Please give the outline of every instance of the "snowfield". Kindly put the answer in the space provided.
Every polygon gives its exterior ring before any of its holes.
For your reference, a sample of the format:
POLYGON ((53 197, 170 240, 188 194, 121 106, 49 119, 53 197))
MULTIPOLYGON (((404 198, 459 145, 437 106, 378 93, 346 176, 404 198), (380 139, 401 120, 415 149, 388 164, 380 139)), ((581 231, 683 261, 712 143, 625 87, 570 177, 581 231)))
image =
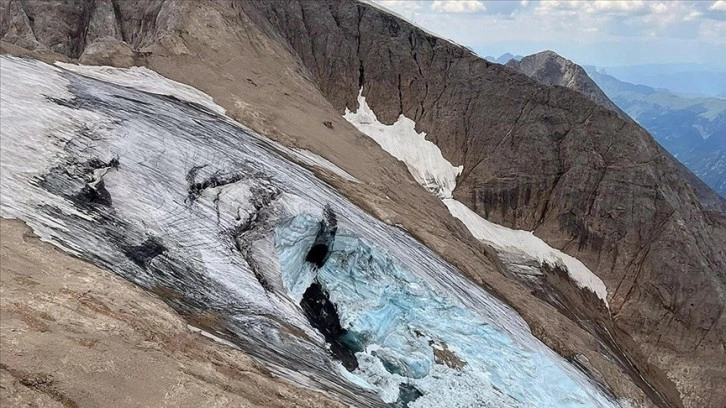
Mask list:
POLYGON ((461 174, 464 166, 454 167, 444 158, 439 149, 435 144, 425 139, 426 134, 415 132, 415 122, 401 115, 393 125, 386 125, 380 122, 363 97, 361 88, 358 97, 359 108, 355 113, 347 109, 343 117, 354 125, 362 132, 376 141, 386 151, 406 164, 409 171, 413 176, 415 180, 442 199, 452 198, 453 191, 456 185, 456 177, 461 174))

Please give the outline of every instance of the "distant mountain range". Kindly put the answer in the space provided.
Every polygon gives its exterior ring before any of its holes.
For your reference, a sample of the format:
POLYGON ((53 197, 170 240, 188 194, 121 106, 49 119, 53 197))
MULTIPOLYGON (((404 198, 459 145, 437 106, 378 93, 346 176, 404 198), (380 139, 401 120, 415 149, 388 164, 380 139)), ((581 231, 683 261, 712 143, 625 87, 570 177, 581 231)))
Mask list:
POLYGON ((701 64, 648 64, 642 65, 615 67, 608 67, 600 68, 598 72, 607 74, 626 82, 646 85, 658 89, 667 89, 674 93, 715 97, 726 93, 726 73, 701 64))
POLYGON ((501 64, 505 64, 511 60, 515 60, 519 61, 524 57, 520 55, 514 55, 510 53, 506 53, 497 58, 492 56, 486 56, 485 59, 489 61, 501 64))
POLYGON ((595 67, 584 67, 587 73, 610 98, 617 105, 652 134, 661 145, 722 196, 726 196, 726 100, 717 98, 701 97, 684 97, 664 89, 657 89, 643 85, 637 85, 619 80, 613 76, 598 72, 595 67))

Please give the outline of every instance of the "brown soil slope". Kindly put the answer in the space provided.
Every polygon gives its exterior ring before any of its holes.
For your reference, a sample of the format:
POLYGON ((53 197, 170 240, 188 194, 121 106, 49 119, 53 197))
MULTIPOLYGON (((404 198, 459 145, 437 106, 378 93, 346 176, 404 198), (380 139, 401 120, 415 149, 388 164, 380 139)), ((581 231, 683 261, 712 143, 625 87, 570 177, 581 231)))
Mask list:
POLYGON ((0 247, 0 349, 0 406, 5 407, 222 407, 343 407, 319 393, 301 389, 272 376, 264 367, 244 353, 189 331, 185 322, 159 299, 112 274, 72 257, 37 239, 22 222, 1 219, 2 243, 0 247))

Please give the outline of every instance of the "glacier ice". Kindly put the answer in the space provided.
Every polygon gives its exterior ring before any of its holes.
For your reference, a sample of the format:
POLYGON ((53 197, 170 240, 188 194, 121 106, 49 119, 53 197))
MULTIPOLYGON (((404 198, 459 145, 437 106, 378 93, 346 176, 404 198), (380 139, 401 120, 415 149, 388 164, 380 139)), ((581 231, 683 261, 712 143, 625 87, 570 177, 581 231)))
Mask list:
MULTIPOLYGON (((205 106, 210 100, 188 91, 160 95, 136 89, 138 83, 115 84, 112 77, 125 75, 125 70, 105 68, 98 80, 33 60, 1 56, 0 155, 2 193, 0 215, 25 220, 40 237, 150 290, 165 289, 179 295, 164 299, 183 315, 215 314, 217 321, 195 326, 218 339, 231 342, 263 361, 274 373, 306 387, 325 391, 354 406, 382 406, 382 400, 412 399, 408 406, 617 406, 579 371, 533 337, 524 321, 512 309, 463 277, 455 268, 400 229, 385 224, 361 210, 307 170, 291 162, 283 148, 205 106), (332 357, 323 335, 312 327, 299 302, 313 281, 324 287, 345 331, 341 341, 354 351, 358 365, 351 373, 332 357), (304 258, 317 233, 325 207, 336 213, 338 229, 326 261, 318 269, 305 265, 304 258)), ((83 67, 85 75, 98 68, 83 67)))
POLYGON ((424 394, 408 405, 411 407, 434 407, 445 401, 456 406, 511 406, 564 407, 589 406, 593 397, 548 356, 540 354, 538 349, 518 341, 460 303, 435 290, 427 281, 406 270, 383 250, 350 231, 338 230, 329 259, 319 269, 305 262, 305 256, 318 229, 319 218, 309 214, 300 214, 279 224, 275 231, 275 240, 285 284, 292 291, 299 292, 314 281, 318 283, 328 292, 330 300, 336 305, 342 327, 348 331, 343 340, 357 355, 359 366, 353 373, 358 375, 391 404, 399 398, 399 385, 404 383, 417 389, 424 394), (437 357, 445 349, 450 360, 437 357))

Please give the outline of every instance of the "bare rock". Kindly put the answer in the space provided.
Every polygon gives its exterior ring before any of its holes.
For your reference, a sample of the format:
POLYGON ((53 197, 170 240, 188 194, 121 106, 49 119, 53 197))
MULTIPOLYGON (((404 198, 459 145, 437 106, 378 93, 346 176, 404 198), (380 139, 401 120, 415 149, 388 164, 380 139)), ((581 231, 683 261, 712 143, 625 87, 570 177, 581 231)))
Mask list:
POLYGON ((108 37, 119 41, 123 41, 123 36, 119 16, 114 9, 114 5, 112 4, 112 0, 95 0, 95 6, 91 13, 90 21, 89 21, 85 40, 87 43, 96 41, 98 39, 108 37))
POLYGON ((127 43, 118 40, 112 37, 100 37, 84 48, 84 53, 80 56, 79 61, 81 64, 92 65, 102 65, 120 67, 130 67, 135 65, 136 54, 127 43))
POLYGON ((47 48, 37 40, 33 31, 34 20, 29 18, 20 1, 16 0, 5 0, 0 3, 0 35, 3 41, 31 50, 41 50, 47 48))
POLYGON ((580 66, 552 51, 544 51, 539 53, 524 57, 520 60, 513 59, 506 63, 506 66, 524 74, 543 84, 561 86, 580 92, 597 104, 605 108, 619 113, 624 119, 629 117, 617 107, 595 83, 587 74, 585 70, 580 66))

